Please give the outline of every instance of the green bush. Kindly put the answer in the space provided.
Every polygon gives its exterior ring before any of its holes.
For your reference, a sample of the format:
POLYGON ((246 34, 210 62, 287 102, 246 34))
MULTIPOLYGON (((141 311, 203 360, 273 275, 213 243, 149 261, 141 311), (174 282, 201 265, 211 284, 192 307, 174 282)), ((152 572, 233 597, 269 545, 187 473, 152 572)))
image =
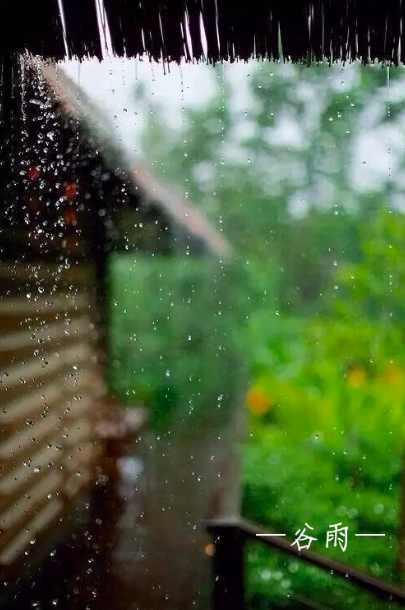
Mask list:
MULTIPOLYGON (((405 221, 403 215, 381 210, 362 231, 362 260, 356 264, 344 264, 333 277, 330 299, 335 305, 328 315, 294 319, 282 316, 276 322, 269 312, 261 311, 251 318, 249 333, 261 345, 252 364, 252 386, 247 396, 247 405, 251 412, 251 436, 244 449, 244 481, 243 514, 254 521, 292 537, 306 523, 315 528, 313 535, 320 539, 312 544, 312 548, 389 581, 397 579, 394 568, 398 544, 401 460, 405 435, 405 295, 404 254, 405 221), (347 550, 325 548, 327 527, 337 522, 349 528, 347 550), (354 537, 358 533, 385 533, 385 538, 354 537)), ((276 600, 280 607, 295 595, 314 598, 319 603, 335 608, 377 608, 382 606, 355 592, 349 592, 345 583, 307 567, 262 549, 253 548, 248 556, 248 579, 250 600, 276 600)))
MULTIPOLYGON (((285 533, 293 542, 295 533, 307 523, 315 530, 310 534, 319 540, 312 543, 311 548, 343 562, 363 569, 379 577, 390 581, 394 577, 393 568, 397 545, 399 491, 398 486, 399 458, 393 458, 390 464, 392 473, 383 484, 381 480, 354 481, 350 469, 358 473, 362 463, 361 455, 356 461, 352 456, 351 469, 346 467, 345 458, 328 449, 320 439, 301 443, 288 441, 288 436, 280 433, 254 434, 245 448, 243 514, 252 520, 280 533, 285 533), (326 531, 337 522, 348 528, 348 542, 345 553, 339 548, 326 548, 326 531), (385 538, 354 537, 354 533, 371 533, 385 533, 385 538)), ((303 595, 333 608, 373 608, 367 595, 362 602, 355 589, 315 568, 311 569, 276 552, 258 548, 255 544, 248 554, 248 594, 251 599, 259 598, 265 601, 286 601, 291 594, 303 595)), ((378 452, 376 463, 384 456, 378 452)))
POLYGON ((152 426, 160 431, 192 425, 209 426, 220 426, 227 422, 231 409, 241 403, 245 385, 238 330, 240 326, 241 306, 235 297, 235 276, 238 270, 205 257, 158 256, 152 257, 119 254, 110 259, 110 293, 112 297, 109 332, 111 362, 109 371, 110 389, 128 405, 140 403, 150 408, 152 426))

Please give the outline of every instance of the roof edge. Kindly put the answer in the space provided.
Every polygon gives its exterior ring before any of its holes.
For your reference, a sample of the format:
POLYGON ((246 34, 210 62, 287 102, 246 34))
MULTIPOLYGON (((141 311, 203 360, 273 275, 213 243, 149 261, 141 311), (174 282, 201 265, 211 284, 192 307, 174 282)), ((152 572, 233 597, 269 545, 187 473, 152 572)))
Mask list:
POLYGON ((212 226, 202 213, 192 204, 177 196, 168 188, 160 183, 152 173, 148 165, 139 161, 131 162, 127 153, 118 141, 114 141, 115 131, 108 117, 64 71, 62 67, 52 62, 46 62, 32 58, 28 58, 29 66, 39 70, 45 82, 49 92, 68 116, 78 121, 96 140, 102 153, 107 156, 107 162, 111 165, 110 170, 130 181, 133 192, 138 193, 140 189, 146 202, 150 204, 154 204, 191 234, 201 239, 204 243, 208 251, 220 258, 226 260, 232 256, 232 248, 224 236, 212 226), (113 167, 112 156, 119 160, 120 167, 113 167))

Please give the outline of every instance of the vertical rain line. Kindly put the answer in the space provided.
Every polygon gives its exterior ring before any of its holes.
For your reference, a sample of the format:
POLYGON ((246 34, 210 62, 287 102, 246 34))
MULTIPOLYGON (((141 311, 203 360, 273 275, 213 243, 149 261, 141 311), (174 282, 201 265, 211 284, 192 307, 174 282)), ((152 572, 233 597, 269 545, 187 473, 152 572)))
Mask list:
POLYGON ((105 59, 113 56, 113 52, 111 35, 109 27, 105 8, 103 0, 95 0, 96 13, 101 45, 101 49, 104 60, 105 59))
MULTIPOLYGON (((159 10, 159 26, 162 43, 161 58, 161 62, 162 60, 164 74, 166 74, 166 56, 167 57, 165 40, 163 27, 162 20, 161 12, 159 10)), ((170 62, 168 61, 167 61, 168 64, 170 62)))
MULTIPOLYGON (((389 121, 391 114, 391 106, 390 83, 390 67, 388 64, 387 69, 387 117, 389 121)), ((388 152, 388 175, 390 181, 392 178, 391 154, 391 138, 388 130, 388 139, 389 143, 388 152)))
POLYGON ((69 55, 66 30, 66 24, 63 6, 63 0, 57 0, 59 10, 61 19, 62 28, 64 45, 65 49, 65 53, 68 58, 69 55))
POLYGON ((208 61, 208 44, 205 29, 202 13, 200 11, 200 17, 199 21, 200 27, 200 33, 201 43, 205 61, 208 61))
POLYGON ((187 55, 186 38, 183 25, 180 21, 180 27, 181 35, 183 46, 183 53, 184 57, 187 57, 187 55))
POLYGON ((189 15, 187 7, 185 9, 184 18, 185 32, 187 45, 189 52, 191 60, 195 59, 194 58, 192 42, 191 33, 190 35, 189 19, 189 15))
MULTIPOLYGON (((185 88, 183 72, 181 62, 179 65, 180 84, 181 90, 181 107, 182 119, 181 121, 182 125, 181 130, 182 128, 182 136, 184 145, 186 149, 184 153, 184 157, 187 157, 188 138, 186 138, 187 128, 186 114, 185 105, 185 88)), ((188 187, 187 182, 188 180, 186 175, 185 179, 184 190, 184 198, 187 199, 187 195, 188 187)))
POLYGON ((402 0, 400 0, 400 9, 399 30, 399 36, 397 52, 398 54, 398 60, 397 58, 398 65, 401 65, 402 47, 402 34, 403 30, 402 5, 403 4, 402 0))
MULTIPOLYGON (((391 149, 391 138, 389 134, 389 128, 388 130, 388 191, 389 195, 388 204, 388 209, 390 215, 393 211, 392 190, 392 182, 391 149)), ((387 69, 387 116, 388 122, 390 122, 391 110, 390 78, 390 67, 388 64, 387 69)), ((389 298, 392 297, 393 287, 393 273, 392 275, 393 265, 391 269, 387 269, 389 298)), ((392 311, 390 312, 384 305, 383 314, 383 329, 388 325, 390 316, 392 315, 392 311)))
POLYGON ((215 4, 215 11, 216 31, 218 48, 218 52, 220 53, 221 46, 220 45, 220 37, 219 26, 218 9, 218 5, 217 0, 214 0, 215 4))
MULTIPOLYGON (((227 101, 228 103, 229 99, 225 100, 225 85, 226 81, 225 72, 225 63, 223 60, 221 71, 222 71, 221 106, 222 123, 221 128, 221 145, 220 168, 220 182, 219 180, 220 188, 220 198, 223 199, 224 185, 225 159, 225 113, 228 109, 227 107, 225 110, 225 101, 227 101)), ((218 229, 222 234, 224 230, 223 222, 224 216, 222 213, 219 219, 219 225, 218 229)))

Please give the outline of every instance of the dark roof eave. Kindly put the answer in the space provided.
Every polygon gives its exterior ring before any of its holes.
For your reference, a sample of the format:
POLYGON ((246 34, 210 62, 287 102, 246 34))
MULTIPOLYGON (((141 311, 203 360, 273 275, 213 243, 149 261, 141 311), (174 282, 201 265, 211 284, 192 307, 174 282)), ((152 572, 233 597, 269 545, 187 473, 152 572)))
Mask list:
MULTIPOLYGON (((165 3, 158 0, 140 0, 134 3, 127 0, 103 0, 105 15, 113 53, 119 56, 136 57, 145 53, 157 60, 207 60, 212 61, 241 59, 246 60, 252 57, 290 58, 294 61, 347 60, 360 58, 364 61, 377 59, 396 63, 405 60, 405 29, 402 25, 405 9, 405 5, 399 0, 392 2, 353 0, 342 2, 335 0, 264 0, 233 2, 231 11, 229 2, 218 2, 214 0, 171 0, 165 3), (185 38, 186 24, 190 33, 192 52, 185 38), (205 35, 203 44, 200 27, 202 21, 205 35)), ((0 27, 0 55, 26 51, 54 60, 66 58, 66 48, 70 57, 103 57, 95 0, 62 0, 63 21, 56 0, 42 0, 40 6, 31 0, 22 0, 13 3, 3 12, 0 27)))

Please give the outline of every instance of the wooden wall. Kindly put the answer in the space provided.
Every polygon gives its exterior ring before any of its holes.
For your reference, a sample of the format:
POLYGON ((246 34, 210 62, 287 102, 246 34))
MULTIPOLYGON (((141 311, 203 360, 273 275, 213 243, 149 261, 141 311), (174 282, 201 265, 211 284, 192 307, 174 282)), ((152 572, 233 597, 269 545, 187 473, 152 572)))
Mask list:
POLYGON ((97 401, 104 395, 104 386, 97 351, 97 335, 94 320, 95 305, 94 270, 83 264, 69 268, 48 262, 14 263, 7 262, 0 265, 0 541, 0 565, 10 565, 29 548, 38 533, 63 514, 67 506, 91 481, 101 449, 96 437, 97 401))
POLYGON ((69 520, 77 500, 82 499, 92 487, 100 464, 103 445, 96 434, 104 406, 105 319, 103 279, 108 213, 114 195, 121 193, 122 185, 107 170, 99 152, 78 130, 76 122, 66 117, 50 95, 39 73, 16 58, 0 76, 0 575, 15 567, 25 555, 35 555, 36 541, 69 520))

